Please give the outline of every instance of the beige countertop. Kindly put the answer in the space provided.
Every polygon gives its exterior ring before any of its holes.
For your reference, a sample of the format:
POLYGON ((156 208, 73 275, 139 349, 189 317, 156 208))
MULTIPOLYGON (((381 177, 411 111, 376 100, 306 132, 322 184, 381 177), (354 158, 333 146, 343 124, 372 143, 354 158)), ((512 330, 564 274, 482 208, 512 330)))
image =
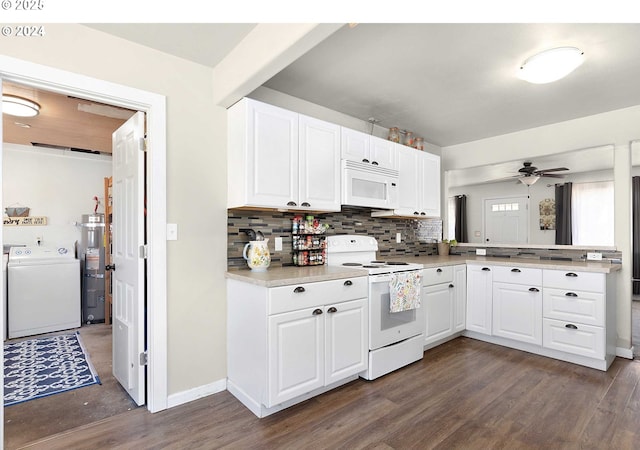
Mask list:
POLYGON ((338 279, 351 278, 368 276, 365 270, 334 266, 320 265, 322 266, 301 266, 273 267, 264 272, 255 272, 249 269, 230 270, 225 273, 227 278, 267 287, 276 287, 304 283, 333 280, 338 279))
MULTIPOLYGON (((607 273, 621 270, 621 265, 607 262, 587 261, 566 261, 544 260, 525 258, 504 258, 467 255, 461 256, 455 255, 437 256, 409 257, 388 258, 392 261, 402 261, 421 264, 426 268, 462 264, 472 264, 510 266, 559 270, 569 270, 586 272, 607 273)), ((267 287, 274 287, 305 283, 366 276, 366 272, 358 269, 334 266, 324 265, 320 266, 302 266, 273 267, 264 272, 254 272, 248 269, 231 270, 226 272, 227 278, 267 287)))
POLYGON ((618 271, 622 268, 620 264, 612 264, 607 261, 602 262, 596 261, 568 261, 546 260, 527 258, 508 258, 492 257, 469 255, 460 256, 456 255, 449 255, 445 256, 430 256, 396 259, 410 262, 421 263, 426 268, 431 268, 445 265, 468 264, 475 264, 509 266, 514 266, 558 270, 570 270, 586 272, 608 273, 618 271))

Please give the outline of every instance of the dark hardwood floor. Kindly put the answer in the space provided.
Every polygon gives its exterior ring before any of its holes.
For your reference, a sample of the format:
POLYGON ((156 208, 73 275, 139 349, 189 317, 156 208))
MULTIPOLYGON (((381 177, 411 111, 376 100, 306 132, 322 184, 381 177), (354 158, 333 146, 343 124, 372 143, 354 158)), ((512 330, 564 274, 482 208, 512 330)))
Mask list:
POLYGON ((140 408, 33 443, 29 448, 48 449, 255 449, 375 449, 538 449, 542 448, 631 449, 640 447, 640 361, 617 358, 607 373, 466 338, 459 338, 425 353, 424 359, 405 368, 373 381, 358 380, 264 419, 258 419, 227 391, 155 414, 140 408))

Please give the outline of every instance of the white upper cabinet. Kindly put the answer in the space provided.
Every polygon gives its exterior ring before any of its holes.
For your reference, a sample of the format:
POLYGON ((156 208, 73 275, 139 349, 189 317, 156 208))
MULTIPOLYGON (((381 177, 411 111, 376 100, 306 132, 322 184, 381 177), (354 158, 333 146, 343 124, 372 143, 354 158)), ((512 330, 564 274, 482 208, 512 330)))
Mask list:
POLYGON ((324 211, 340 211, 340 127, 251 99, 244 98, 228 110, 228 207, 285 208, 297 210, 324 211))
POLYGON ((340 211, 341 184, 340 171, 340 126, 303 115, 299 115, 299 189, 298 204, 303 207, 310 208, 315 210, 340 211))
POLYGON ((341 155, 342 159, 358 162, 367 163, 384 168, 397 169, 395 149, 395 144, 390 141, 358 131, 342 127, 341 132, 341 155))
POLYGON ((396 148, 396 158, 399 175, 399 208, 392 211, 374 211, 371 215, 375 217, 396 216, 422 218, 429 218, 440 217, 440 156, 432 154, 399 144, 394 144, 396 148))

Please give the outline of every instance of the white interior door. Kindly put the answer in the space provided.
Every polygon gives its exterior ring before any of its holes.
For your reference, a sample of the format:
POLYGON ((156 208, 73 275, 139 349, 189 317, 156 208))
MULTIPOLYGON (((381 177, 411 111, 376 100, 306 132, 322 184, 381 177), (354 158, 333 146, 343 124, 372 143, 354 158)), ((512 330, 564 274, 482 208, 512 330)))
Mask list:
POLYGON ((517 197, 485 199, 484 215, 485 243, 488 244, 496 243, 505 244, 527 244, 528 240, 528 197, 517 197))
POLYGON ((141 254, 141 248, 144 244, 144 221, 142 212, 144 207, 144 138, 145 118, 144 113, 138 112, 117 130, 113 134, 113 255, 112 262, 115 266, 112 276, 113 308, 113 373, 115 377, 139 406, 145 403, 145 368, 141 355, 145 350, 144 260, 141 254))

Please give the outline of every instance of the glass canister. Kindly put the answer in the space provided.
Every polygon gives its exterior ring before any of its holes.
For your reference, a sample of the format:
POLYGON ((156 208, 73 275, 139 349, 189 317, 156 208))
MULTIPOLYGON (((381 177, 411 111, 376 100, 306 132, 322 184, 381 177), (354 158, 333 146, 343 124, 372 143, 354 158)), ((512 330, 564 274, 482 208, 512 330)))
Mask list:
POLYGON ((418 149, 416 150, 424 151, 424 139, 420 137, 416 137, 414 143, 414 148, 418 149))
POLYGON ((395 127, 393 127, 389 129, 388 140, 394 142, 399 143, 400 141, 400 137, 399 128, 395 127))
POLYGON ((404 145, 411 147, 415 146, 414 145, 414 136, 412 132, 408 131, 407 131, 405 136, 405 140, 404 145))

